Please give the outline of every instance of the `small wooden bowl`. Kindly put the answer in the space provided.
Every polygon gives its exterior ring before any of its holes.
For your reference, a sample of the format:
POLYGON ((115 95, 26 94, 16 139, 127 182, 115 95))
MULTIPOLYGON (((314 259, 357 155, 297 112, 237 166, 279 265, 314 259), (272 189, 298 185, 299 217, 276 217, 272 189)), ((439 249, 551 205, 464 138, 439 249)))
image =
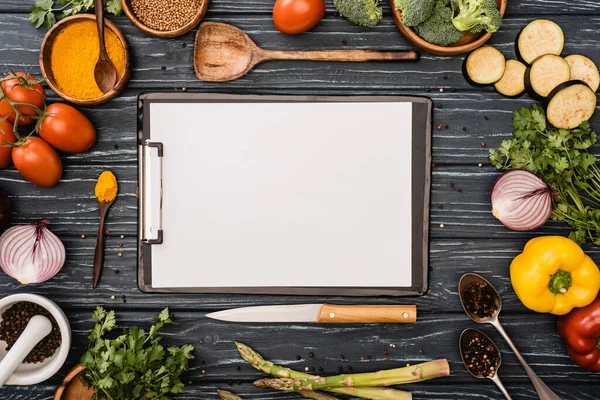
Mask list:
POLYGON ((145 33, 156 37, 165 38, 172 38, 186 34, 199 24, 207 11, 209 0, 202 0, 202 1, 195 15, 189 23, 178 29, 170 31, 163 31, 154 29, 144 24, 136 15, 131 4, 131 0, 120 0, 124 13, 135 26, 145 33))
POLYGON ((95 391, 95 390, 87 388, 80 380, 79 378, 86 368, 79 364, 78 364, 66 375, 61 384, 57 389, 54 396, 54 400, 91 400, 95 391))
MULTIPOLYGON (((468 32, 457 42, 449 46, 440 46, 429 43, 416 34, 412 28, 407 26, 402 23, 401 11, 396 9, 394 0, 390 0, 393 14, 394 20, 398 28, 405 38, 414 45, 432 54, 444 56, 453 56, 469 52, 481 46, 490 39, 493 33, 472 33, 468 32)), ((504 16, 507 6, 507 0, 496 0, 501 15, 504 16)))
POLYGON ((61 30, 70 24, 86 20, 96 21, 95 15, 89 14, 79 14, 62 19, 48 31, 42 42, 39 57, 39 61, 41 72, 48 85, 58 96, 71 103, 84 106, 95 106, 106 102, 117 96, 122 90, 129 79, 131 71, 129 60, 129 47, 126 38, 120 29, 110 21, 105 19, 105 29, 110 29, 115 33, 123 45, 125 62, 124 71, 122 75, 118 80, 116 86, 109 92, 100 97, 93 99, 80 99, 72 97, 62 92, 59 88, 55 80, 51 65, 51 53, 54 42, 57 35, 61 30))

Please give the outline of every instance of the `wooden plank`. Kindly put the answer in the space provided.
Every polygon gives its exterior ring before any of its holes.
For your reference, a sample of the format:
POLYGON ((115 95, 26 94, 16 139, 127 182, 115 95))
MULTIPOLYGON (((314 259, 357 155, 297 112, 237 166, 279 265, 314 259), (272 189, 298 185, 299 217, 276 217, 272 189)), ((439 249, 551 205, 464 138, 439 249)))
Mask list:
MULTIPOLYGON (((104 272, 98 289, 91 291, 91 275, 96 237, 94 229, 86 238, 60 236, 67 249, 67 261, 61 272, 54 278, 43 284, 24 287, 4 273, 0 273, 0 290, 5 293, 25 291, 43 295, 57 301, 66 307, 86 310, 98 304, 108 304, 117 307, 131 307, 137 309, 154 309, 166 304, 177 305, 178 309, 203 311, 207 312, 236 307, 272 304, 302 304, 307 302, 342 304, 417 304, 420 319, 421 315, 454 314, 457 318, 465 320, 458 296, 457 287, 460 277, 467 271, 481 274, 492 282, 503 298, 503 316, 517 313, 533 315, 517 299, 509 279, 509 267, 513 258, 522 251, 527 240, 487 239, 434 239, 430 246, 430 287, 426 296, 399 299, 382 297, 370 298, 235 295, 209 294, 205 295, 151 295, 140 292, 137 288, 137 257, 135 236, 126 234, 124 239, 120 238, 120 231, 112 230, 106 241, 104 272)), ((596 262, 600 261, 600 248, 590 247, 585 250, 596 262)), ((190 268, 206 268, 206 266, 190 264, 190 268)))
MULTIPOLYGON (((473 379, 462 363, 458 349, 458 340, 462 329, 475 326, 464 318, 445 315, 424 315, 416 325, 376 325, 320 326, 304 324, 232 324, 206 319, 204 313, 180 311, 174 306, 175 317, 179 325, 165 327, 161 333, 164 339, 161 343, 167 346, 189 343, 195 346, 195 360, 187 377, 193 381, 225 382, 232 381, 251 382, 265 375, 243 362, 233 341, 245 342, 273 362, 298 370, 323 367, 323 375, 336 374, 339 367, 344 372, 367 372, 400 367, 440 358, 447 358, 451 369, 451 377, 440 379, 435 383, 446 384, 472 383, 473 379)), ((554 316, 515 315, 503 319, 504 326, 534 370, 549 383, 583 383, 591 381, 595 376, 572 363, 566 354, 562 340, 556 331, 554 316)), ((87 348, 87 333, 92 329, 91 311, 67 310, 74 335, 70 353, 63 371, 75 364, 87 348)), ((502 338, 490 327, 481 327, 495 342, 502 352, 503 359, 500 375, 505 382, 528 383, 524 370, 502 338)), ((150 311, 117 311, 117 320, 121 327, 136 325, 147 330, 160 308, 150 311)), ((57 375, 47 382, 57 384, 61 375, 57 375)))
MULTIPOLYGON (((259 66, 247 76, 228 83, 207 83, 198 81, 192 72, 194 31, 180 38, 169 40, 157 40, 144 35, 124 19, 118 19, 117 24, 128 37, 134 58, 132 78, 128 86, 140 90, 181 87, 204 90, 252 91, 284 89, 294 91, 325 89, 330 90, 392 91, 406 93, 421 94, 425 88, 465 91, 478 91, 467 84, 461 73, 462 57, 439 57, 423 53, 420 62, 388 63, 383 62, 360 63, 270 62, 259 66)), ((398 50, 411 47, 400 34, 391 20, 384 20, 377 29, 366 31, 358 26, 348 26, 345 22, 335 18, 328 18, 313 31, 299 36, 288 36, 275 31, 271 24, 269 16, 252 16, 241 18, 234 16, 223 16, 210 19, 235 25, 247 32, 258 44, 268 49, 321 49, 334 48, 398 50)), ((7 69, 27 69, 34 74, 39 74, 38 49, 44 34, 43 30, 36 31, 29 23, 25 14, 0 14, 0 42, 5 44, 0 51, 7 69)), ((600 64, 600 56, 596 49, 596 32, 600 27, 600 17, 560 15, 553 19, 562 25, 566 34, 565 54, 576 52, 586 54, 600 64)), ((530 18, 509 18, 489 43, 495 45, 510 58, 514 58, 514 39, 530 18)), ((489 96, 494 90, 488 87, 485 91, 489 102, 501 101, 500 95, 489 96)))
MULTIPOLYGON (((477 380, 473 378, 472 382, 457 384, 440 384, 433 381, 421 384, 409 385, 401 389, 411 391, 414 400, 434 399, 439 400, 473 399, 482 400, 495 400, 500 398, 501 394, 493 383, 487 380, 477 380)), ((220 399, 216 394, 217 389, 229 390, 240 396, 245 400, 300 400, 298 396, 292 393, 282 393, 254 388, 250 383, 234 381, 218 383, 196 380, 190 386, 186 386, 184 393, 177 395, 176 400, 216 400, 220 399)), ((576 400, 595 400, 600 397, 600 389, 596 383, 578 383, 576 389, 571 384, 559 383, 551 385, 553 390, 563 399, 576 400)), ((56 389, 55 385, 46 383, 33 386, 23 386, 6 388, 4 400, 46 400, 50 398, 56 389)), ((537 399, 538 397, 531 384, 513 384, 509 383, 505 385, 513 398, 526 399, 537 399)))
MULTIPOLYGON (((507 11, 509 16, 516 15, 541 15, 558 14, 563 15, 567 14, 571 15, 586 14, 600 14, 600 5, 593 0, 577 0, 564 4, 546 0, 530 0, 510 3, 507 11)), ((272 10, 273 2, 269 0, 255 0, 239 2, 231 0, 217 0, 210 3, 207 16, 210 17, 216 14, 269 14, 272 10)), ((28 13, 33 0, 4 0, 0 5, 0 12, 13 12, 28 13)), ((384 16, 391 18, 389 2, 383 1, 384 16)), ((335 9, 331 1, 326 2, 328 15, 335 14, 335 9)))

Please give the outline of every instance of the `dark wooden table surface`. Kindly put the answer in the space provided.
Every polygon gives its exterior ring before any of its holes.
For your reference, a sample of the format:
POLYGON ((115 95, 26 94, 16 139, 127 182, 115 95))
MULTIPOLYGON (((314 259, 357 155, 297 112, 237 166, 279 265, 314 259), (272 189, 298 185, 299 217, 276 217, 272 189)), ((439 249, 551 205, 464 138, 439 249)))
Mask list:
MULTIPOLYGON (((296 395, 257 391, 250 383, 262 375, 242 362, 232 341, 246 342, 271 359, 294 368, 323 367, 326 373, 334 373, 338 367, 359 372, 393 367, 447 356, 452 367, 452 377, 408 387, 418 399, 500 399, 501 395, 492 382, 473 379, 462 365, 457 347, 460 331, 475 325, 462 313, 457 293, 457 281, 464 272, 482 273, 497 286, 506 304, 500 319, 533 368, 564 399, 600 399, 599 374, 586 373, 571 362, 555 329, 555 316, 530 313, 517 301, 508 278, 509 262, 535 234, 511 232, 496 221, 490 212, 489 191, 497 172, 487 164, 487 147, 497 147, 502 139, 510 137, 510 113, 520 106, 534 104, 527 95, 517 100, 504 99, 490 88, 476 89, 467 84, 460 73, 462 57, 446 58, 423 54, 420 63, 359 63, 272 62, 261 66, 247 76, 231 83, 217 84, 199 82, 191 72, 194 32, 170 41, 146 36, 122 17, 113 19, 127 36, 133 50, 133 74, 123 95, 105 105, 83 110, 97 127, 99 140, 94 149, 83 154, 63 156, 65 174, 59 186, 40 190, 27 182, 12 168, 0 171, 0 186, 11 194, 15 223, 28 223, 47 217, 67 248, 67 262, 60 274, 44 284, 25 287, 0 273, 0 296, 23 292, 42 294, 57 302, 68 315, 73 331, 73 344, 67 363, 55 377, 37 386, 0 388, 0 399, 50 399, 58 383, 82 353, 92 324, 91 313, 97 304, 116 309, 120 325, 147 325, 162 307, 169 306, 181 325, 165 330, 167 343, 196 345, 196 358, 189 374, 192 384, 179 399, 216 399, 215 388, 228 388, 247 399, 293 399, 296 395), (410 299, 369 299, 218 295, 149 295, 138 291, 136 284, 136 98, 138 93, 186 88, 190 91, 233 93, 367 95, 428 95, 436 104, 434 118, 432 207, 431 216, 430 289, 426 296, 410 299), (235 306, 309 302, 322 301, 345 303, 417 303, 421 317, 415 326, 373 325, 356 326, 276 325, 249 325, 220 323, 205 318, 205 313, 235 306), (114 172, 120 181, 120 194, 109 215, 105 270, 99 289, 91 290, 91 274, 99 210, 92 192, 98 173, 107 168, 114 172)), ((213 0, 206 19, 230 23, 244 29, 259 45, 273 49, 315 49, 338 48, 399 50, 410 47, 397 30, 386 5, 384 20, 373 30, 356 27, 335 16, 331 0, 324 21, 312 31, 294 38, 275 32, 270 14, 273 0, 213 0)), ((508 57, 514 57, 514 40, 519 30, 531 19, 547 16, 560 24, 566 33, 565 53, 584 53, 599 64, 600 1, 594 0, 555 1, 549 0, 510 0, 503 27, 490 41, 508 57)), ((4 69, 27 70, 39 76, 38 53, 45 29, 35 30, 27 19, 32 0, 1 0, 0 5, 0 64, 4 69)), ((503 351, 503 364, 499 374, 515 399, 538 398, 519 363, 501 337, 490 327, 483 327, 503 351)), ((550 223, 540 233, 565 235, 569 231, 562 224, 550 223)), ((585 249, 599 263, 600 249, 585 249)), ((194 213, 195 201, 190 198, 189 213, 194 213)), ((335 115, 331 118, 356 118, 352 115, 335 115)), ((600 130, 600 119, 595 118, 594 127, 600 130)), ((58 100, 49 90, 50 100, 58 100)))

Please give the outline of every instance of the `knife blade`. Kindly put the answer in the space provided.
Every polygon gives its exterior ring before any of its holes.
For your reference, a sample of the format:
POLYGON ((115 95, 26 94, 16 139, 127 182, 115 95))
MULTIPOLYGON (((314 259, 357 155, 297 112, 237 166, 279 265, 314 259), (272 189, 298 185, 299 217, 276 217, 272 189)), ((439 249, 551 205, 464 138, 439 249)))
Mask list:
POLYGON ((277 323, 292 322, 315 323, 415 323, 417 318, 416 305, 341 305, 319 304, 304 304, 302 305, 281 305, 245 307, 226 310, 207 314, 208 318, 230 322, 272 322, 277 323))

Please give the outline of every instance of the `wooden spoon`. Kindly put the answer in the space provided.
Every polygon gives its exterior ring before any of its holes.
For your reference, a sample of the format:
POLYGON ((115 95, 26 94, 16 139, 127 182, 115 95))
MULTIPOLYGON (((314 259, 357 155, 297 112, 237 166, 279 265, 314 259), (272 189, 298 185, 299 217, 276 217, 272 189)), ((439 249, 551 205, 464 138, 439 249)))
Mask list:
POLYGON ((272 60, 300 60, 361 62, 368 61, 415 61, 419 59, 419 54, 414 51, 393 51, 351 50, 297 51, 280 51, 266 50, 259 47, 242 30, 227 24, 212 22, 204 22, 198 29, 195 45, 195 73, 198 78, 205 81, 219 82, 234 80, 246 74, 259 63, 272 60))
POLYGON ((95 13, 96 17, 100 48, 99 57, 94 70, 94 77, 98 86, 103 93, 108 93, 114 88, 117 82, 117 72, 114 65, 110 59, 106 50, 104 36, 104 9, 103 0, 95 0, 95 13))
POLYGON ((96 288, 100 278, 103 266, 104 250, 104 239, 105 229, 104 229, 107 212, 110 207, 114 202, 114 200, 109 202, 102 202, 98 201, 100 212, 100 224, 98 233, 97 238, 94 261, 93 270, 93 288, 96 288))

